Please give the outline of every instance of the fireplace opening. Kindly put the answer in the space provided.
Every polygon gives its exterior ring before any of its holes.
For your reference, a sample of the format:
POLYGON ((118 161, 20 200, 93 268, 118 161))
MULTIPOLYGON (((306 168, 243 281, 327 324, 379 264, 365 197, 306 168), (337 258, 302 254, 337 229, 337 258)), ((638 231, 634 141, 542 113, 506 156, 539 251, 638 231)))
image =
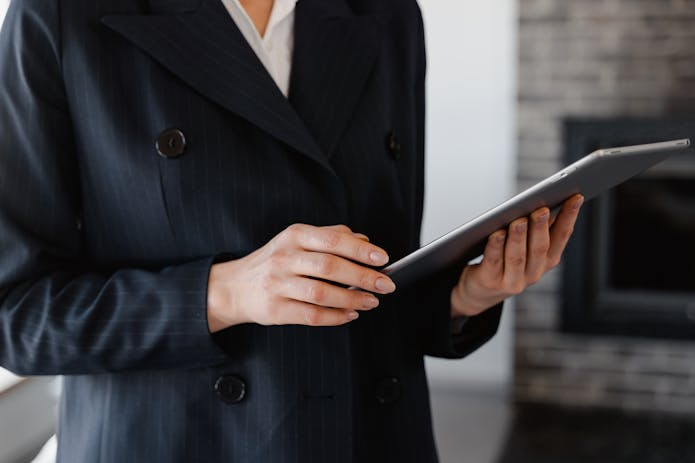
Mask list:
MULTIPOLYGON (((589 202, 584 208, 565 256, 562 298, 562 328, 569 332, 667 338, 695 338, 695 154, 692 149, 684 154, 674 156, 637 177, 589 202)), ((578 120, 568 119, 565 124, 566 163, 571 162, 596 149, 681 138, 695 138, 695 124, 685 119, 610 119, 578 120)))
POLYGON ((695 290, 695 209, 695 169, 688 169, 684 172, 670 171, 663 172, 657 168, 631 182, 618 187, 614 194, 611 217, 614 221, 611 235, 607 237, 611 249, 608 262, 609 285, 619 290, 644 290, 658 292, 687 292, 695 290))

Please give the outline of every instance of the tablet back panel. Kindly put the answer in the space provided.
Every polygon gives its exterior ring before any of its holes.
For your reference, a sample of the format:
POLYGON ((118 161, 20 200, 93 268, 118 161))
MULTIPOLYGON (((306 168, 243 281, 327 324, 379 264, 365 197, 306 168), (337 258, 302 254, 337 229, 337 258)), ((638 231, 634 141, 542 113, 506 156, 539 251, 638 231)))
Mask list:
POLYGON ((383 269, 394 281, 398 285, 403 285, 457 262, 462 265, 481 254, 488 236, 496 231, 507 227, 509 223, 520 217, 527 216, 535 210, 542 207, 557 208, 567 199, 575 194, 582 194, 588 200, 640 173, 670 156, 675 151, 687 148, 690 144, 688 139, 642 145, 603 149, 590 154, 514 197, 383 269))

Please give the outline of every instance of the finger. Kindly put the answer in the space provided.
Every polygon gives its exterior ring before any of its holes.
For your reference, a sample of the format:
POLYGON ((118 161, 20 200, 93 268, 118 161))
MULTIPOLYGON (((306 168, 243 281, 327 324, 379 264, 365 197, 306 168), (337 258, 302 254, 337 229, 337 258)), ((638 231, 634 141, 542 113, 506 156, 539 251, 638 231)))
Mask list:
POLYGON ((359 239, 369 242, 370 240, 366 235, 359 233, 353 233, 354 236, 359 239))
POLYGON ((506 230, 500 230, 490 235, 488 239, 480 266, 481 277, 489 281, 498 281, 502 279, 504 267, 504 253, 506 237, 506 230))
POLYGON ((364 240, 354 236, 353 232, 347 233, 337 229, 329 227, 316 227, 306 225, 298 229, 295 236, 298 244, 305 250, 332 254, 369 265, 380 266, 385 265, 389 259, 387 253, 382 249, 364 240))
POLYGON ((504 285, 511 292, 515 293, 521 291, 525 285, 525 279, 527 240, 528 218, 521 218, 516 220, 510 225, 505 248, 504 267, 504 273, 503 277, 504 285))
POLYGON ((359 317, 359 313, 355 311, 327 308, 308 303, 289 299, 283 304, 281 317, 275 324, 292 324, 314 326, 337 326, 342 325, 354 320, 359 317))
POLYGON ((326 229, 335 230, 344 233, 353 233, 351 229, 346 225, 342 224, 338 224, 334 225, 321 227, 326 229))
POLYGON ((542 208, 533 212, 530 217, 529 233, 527 246, 528 248, 525 279, 527 283, 536 283, 547 269, 547 258, 550 245, 550 238, 549 227, 550 211, 546 208, 542 208))
POLYGON ((295 277, 287 280, 287 284, 280 294, 287 298, 323 307, 356 310, 369 310, 379 306, 379 301, 373 294, 361 291, 347 289, 321 281, 303 277, 295 277))
POLYGON ((322 228, 324 228, 346 233, 352 233, 353 236, 359 239, 369 242, 370 240, 365 234, 354 232, 347 226, 343 224, 338 225, 326 226, 322 228))
POLYGON ((342 224, 338 224, 340 225, 326 226, 322 228, 340 231, 338 232, 350 233, 355 237, 364 241, 365 241, 369 242, 370 240, 365 234, 354 232, 347 226, 342 224))
POLYGON ((557 266, 561 259, 562 255, 572 233, 582 204, 584 199, 582 195, 575 195, 564 203, 555 223, 553 225, 550 231, 550 247, 548 253, 548 262, 550 267, 557 266))
POLYGON ((303 275, 362 289, 367 291, 387 294, 395 291, 395 285, 389 277, 382 273, 375 270, 355 263, 343 258, 331 254, 316 252, 303 252, 291 265, 291 271, 298 275, 303 275))
POLYGON ((551 228, 553 224, 554 224, 561 209, 561 207, 557 207, 552 210, 551 209, 550 216, 549 225, 551 228))

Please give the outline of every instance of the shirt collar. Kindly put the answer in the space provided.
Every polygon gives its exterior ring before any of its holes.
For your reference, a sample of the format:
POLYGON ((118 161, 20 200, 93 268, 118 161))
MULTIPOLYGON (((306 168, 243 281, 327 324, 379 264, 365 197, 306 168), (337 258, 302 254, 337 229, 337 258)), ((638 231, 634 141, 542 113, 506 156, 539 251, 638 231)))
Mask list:
POLYGON ((293 13, 296 7, 297 0, 274 0, 274 3, 266 30, 266 37, 270 31, 271 32, 274 27, 288 16, 293 13))

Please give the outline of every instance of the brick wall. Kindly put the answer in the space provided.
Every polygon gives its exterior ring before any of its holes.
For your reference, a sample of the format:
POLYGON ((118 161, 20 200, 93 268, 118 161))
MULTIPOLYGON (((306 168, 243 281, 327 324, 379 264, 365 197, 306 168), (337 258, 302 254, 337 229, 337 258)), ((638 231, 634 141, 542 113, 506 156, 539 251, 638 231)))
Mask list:
MULTIPOLYGON (((518 178, 520 189, 559 169, 562 163, 562 122, 566 117, 663 116, 695 112, 695 0, 519 0, 519 129, 518 178)), ((559 331, 561 268, 517 299, 515 346, 515 396, 520 401, 541 402, 695 414, 695 342, 571 335, 559 331)))

